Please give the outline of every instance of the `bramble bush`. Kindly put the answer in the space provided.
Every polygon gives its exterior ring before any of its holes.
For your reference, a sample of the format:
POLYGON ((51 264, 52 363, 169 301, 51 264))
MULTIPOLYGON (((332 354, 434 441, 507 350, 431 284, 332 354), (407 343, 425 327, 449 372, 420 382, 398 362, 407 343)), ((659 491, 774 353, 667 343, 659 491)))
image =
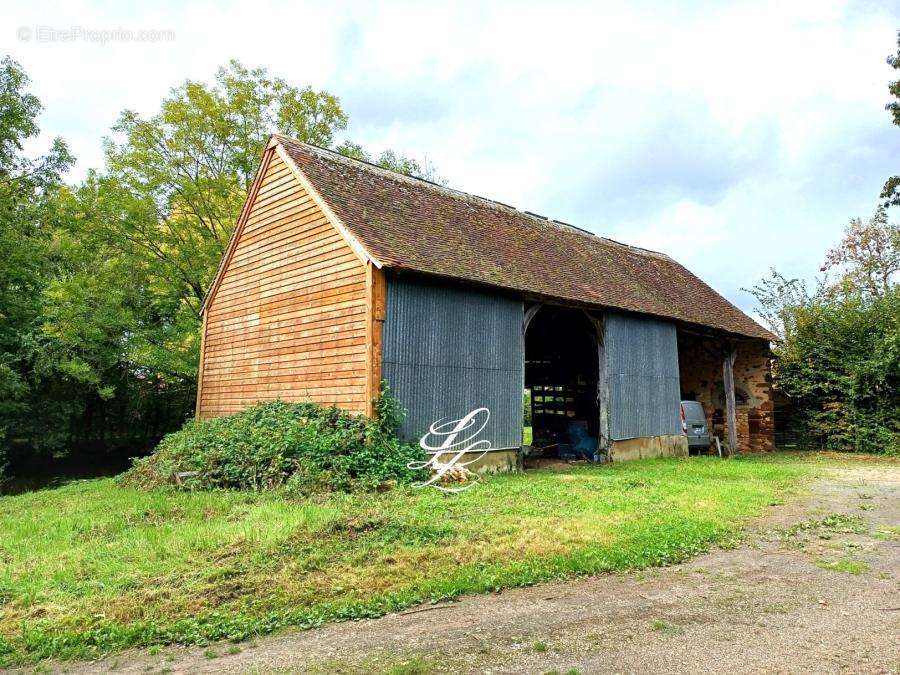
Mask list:
POLYGON ((301 495, 315 493, 374 488, 392 482, 410 482, 420 475, 406 467, 408 462, 423 458, 422 449, 400 441, 396 434, 403 412, 387 390, 378 400, 375 418, 353 415, 336 407, 323 407, 315 404, 278 401, 260 403, 234 415, 208 420, 191 420, 180 430, 165 437, 151 456, 135 460, 133 467, 121 478, 124 484, 146 488, 175 485, 188 489, 231 489, 261 491, 285 487, 289 492, 301 495))

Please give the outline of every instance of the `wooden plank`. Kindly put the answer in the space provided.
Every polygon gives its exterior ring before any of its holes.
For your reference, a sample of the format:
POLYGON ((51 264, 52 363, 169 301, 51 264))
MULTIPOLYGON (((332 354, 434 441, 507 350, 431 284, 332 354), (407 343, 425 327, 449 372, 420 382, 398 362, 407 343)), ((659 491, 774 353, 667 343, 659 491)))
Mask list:
POLYGON ((270 162, 275 154, 271 148, 267 148, 263 155, 260 167, 249 192, 231 239, 219 268, 201 307, 201 312, 204 312, 207 306, 214 299, 219 283, 223 277, 240 236, 241 231, 251 211, 254 200, 268 169, 270 162))
POLYGON ((281 145, 276 143, 274 147, 276 151, 285 163, 293 170, 294 174, 303 187, 313 198, 320 207, 334 227, 338 230, 364 265, 369 262, 374 262, 377 267, 381 268, 381 263, 374 258, 350 232, 315 189, 305 176, 299 169, 281 145))
MULTIPOLYGON (((225 344, 215 350, 207 349, 207 365, 220 364, 227 360, 240 364, 242 360, 249 358, 264 358, 294 356, 297 364, 346 357, 351 357, 365 354, 365 335, 364 326, 351 330, 324 334, 315 334, 296 341, 285 339, 266 341, 264 335, 230 347, 225 344)), ((289 359, 283 358, 284 363, 289 359)))
POLYGON ((346 256, 346 244, 337 239, 323 242, 316 242, 305 246, 295 245, 295 242, 286 242, 291 249, 291 255, 267 256, 245 262, 235 268, 234 272, 243 279, 268 278, 268 272, 273 271, 279 271, 286 267, 291 260, 299 261, 301 267, 310 266, 317 261, 333 259, 336 252, 346 256), (245 271, 249 272, 246 276, 242 276, 245 271))
POLYGON ((361 297, 365 297, 364 291, 364 277, 360 279, 359 270, 350 267, 346 269, 339 269, 333 274, 321 274, 311 279, 307 278, 292 279, 290 284, 284 283, 277 287, 260 289, 258 286, 255 291, 256 297, 253 297, 254 291, 249 291, 243 296, 237 295, 221 306, 222 315, 230 315, 236 312, 252 311, 256 308, 268 307, 271 303, 277 306, 287 301, 303 303, 308 295, 322 293, 333 289, 340 293, 360 293, 359 288, 350 289, 345 287, 351 284, 363 284, 361 297))
POLYGON ((294 172, 277 152, 269 161, 268 173, 261 177, 252 201, 242 214, 242 228, 230 245, 226 262, 204 316, 202 396, 198 397, 198 415, 211 416, 234 413, 258 400, 281 399, 335 404, 356 411, 364 411, 371 374, 368 367, 374 336, 366 318, 369 299, 366 270, 355 251, 322 210, 320 204, 301 183, 294 172))
POLYGON ((290 375, 301 377, 308 377, 322 374, 323 378, 336 377, 341 373, 357 373, 361 370, 359 365, 364 362, 364 358, 348 358, 332 359, 331 362, 317 363, 286 361, 276 362, 273 357, 269 359, 256 359, 254 363, 246 363, 239 366, 227 364, 219 365, 215 368, 208 365, 207 372, 218 381, 244 377, 249 373, 253 373, 260 377, 280 377, 290 375))
POLYGON ((217 381, 216 386, 209 386, 208 393, 211 395, 215 393, 239 392, 252 394, 258 392, 270 392, 283 393, 305 391, 316 391, 323 395, 338 393, 358 393, 364 377, 349 377, 318 381, 314 384, 301 378, 290 379, 291 375, 285 378, 267 379, 254 378, 252 381, 224 380, 217 381))
POLYGON ((228 283, 223 282, 221 293, 231 295, 255 283, 263 282, 268 285, 276 285, 286 273, 319 271, 323 266, 328 266, 332 260, 352 261, 355 266, 359 265, 338 240, 328 240, 315 247, 300 252, 295 256, 267 256, 263 259, 255 261, 251 266, 236 269, 233 277, 228 278, 228 283))
POLYGON ((723 362, 723 379, 726 401, 726 421, 728 437, 729 451, 729 455, 735 454, 738 449, 736 418, 736 409, 733 368, 736 357, 736 347, 731 344, 726 344, 724 351, 723 362))
POLYGON ((340 323, 334 323, 329 321, 319 322, 315 325, 282 326, 278 328, 256 327, 236 334, 232 333, 224 335, 207 336, 207 350, 214 351, 219 345, 247 346, 254 343, 263 344, 272 344, 288 342, 298 343, 302 340, 313 337, 323 339, 340 335, 344 338, 361 330, 364 326, 365 316, 364 312, 356 312, 347 320, 340 323))
POLYGON ((207 327, 207 323, 208 313, 203 313, 201 323, 201 332, 200 353, 198 371, 197 390, 195 410, 195 417, 201 419, 201 409, 202 397, 204 392, 203 387, 203 379, 205 364, 205 343, 207 327))
POLYGON ((247 232, 246 247, 242 246, 237 259, 250 257, 267 248, 277 248, 279 241, 287 236, 306 233, 314 227, 318 227, 323 230, 328 229, 326 221, 314 204, 294 203, 290 208, 254 223, 257 227, 247 232))
POLYGON ((314 346, 315 349, 303 349, 303 345, 292 343, 286 345, 275 343, 266 344, 258 341, 253 345, 239 345, 221 350, 217 354, 207 347, 207 360, 211 362, 218 358, 231 358, 237 353, 243 354, 249 352, 248 347, 258 347, 252 351, 261 357, 272 355, 281 355, 291 353, 301 355, 313 358, 331 356, 340 356, 366 353, 364 329, 349 337, 342 336, 325 342, 318 336, 310 338, 307 342, 307 346, 314 346))
POLYGON ((361 280, 358 269, 352 267, 345 270, 339 270, 335 273, 323 274, 317 276, 313 283, 309 283, 285 290, 275 289, 273 293, 268 293, 265 302, 261 305, 259 299, 254 300, 248 297, 238 297, 227 303, 217 303, 217 314, 227 315, 233 312, 242 312, 251 307, 288 302, 303 302, 307 296, 313 296, 327 291, 344 292, 340 289, 354 284, 354 292, 359 291, 361 286, 363 297, 365 290, 364 279, 361 280))
POLYGON ((346 252, 332 252, 332 253, 312 264, 301 261, 284 265, 262 276, 258 275, 249 276, 240 280, 240 285, 233 284, 226 288, 223 283, 223 297, 232 298, 245 292, 261 282, 266 283, 265 293, 283 292, 284 288, 294 287, 298 288, 307 286, 309 281, 324 271, 337 271, 345 269, 359 268, 361 274, 364 268, 351 256, 347 256, 346 252), (289 280, 293 285, 282 283, 289 280))
POLYGON ((265 224, 266 231, 263 236, 248 238, 246 249, 243 246, 234 259, 236 266, 257 261, 262 258, 268 258, 285 252, 288 245, 293 244, 303 246, 313 242, 321 242, 320 237, 332 229, 318 212, 310 212, 300 209, 265 224))
MULTIPOLYGON (((346 296, 365 298, 365 284, 359 281, 358 275, 354 275, 348 278, 335 280, 334 284, 321 287, 317 284, 267 298, 264 302, 252 303, 252 307, 258 307, 261 315, 265 313, 274 314, 284 308, 289 308, 305 302, 315 303, 331 297, 346 296)), ((250 307, 250 302, 220 311, 217 307, 216 316, 223 322, 239 316, 244 316, 250 307)))
POLYGON ((335 320, 365 312, 366 298, 352 295, 335 296, 315 302, 307 302, 301 305, 302 309, 293 309, 288 306, 282 307, 275 311, 264 310, 261 305, 256 306, 257 312, 216 322, 215 336, 219 338, 236 335, 254 327, 270 331, 285 327, 295 328, 301 326, 308 328, 325 322, 332 323, 343 323, 335 320))

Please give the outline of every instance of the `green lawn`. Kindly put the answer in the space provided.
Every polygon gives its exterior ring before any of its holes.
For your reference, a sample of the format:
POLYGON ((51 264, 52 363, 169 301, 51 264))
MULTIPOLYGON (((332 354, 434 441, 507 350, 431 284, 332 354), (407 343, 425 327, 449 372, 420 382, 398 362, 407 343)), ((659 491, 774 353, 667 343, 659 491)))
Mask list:
POLYGON ((403 489, 383 494, 340 495, 312 501, 291 501, 278 494, 145 492, 122 488, 109 478, 81 482, 0 499, 0 666, 52 657, 90 657, 129 646, 246 638, 287 626, 310 627, 326 621, 379 615, 414 604, 577 575, 669 564, 733 538, 741 522, 780 498, 823 464, 795 456, 777 455, 723 461, 711 458, 671 459, 496 476, 457 496, 403 489))

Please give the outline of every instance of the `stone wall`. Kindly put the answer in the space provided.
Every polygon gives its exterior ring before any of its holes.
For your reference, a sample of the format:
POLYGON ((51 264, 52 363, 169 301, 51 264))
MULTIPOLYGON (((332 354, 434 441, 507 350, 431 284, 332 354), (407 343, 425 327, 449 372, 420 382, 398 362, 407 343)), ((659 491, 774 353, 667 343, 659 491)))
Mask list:
MULTIPOLYGON (((746 452, 770 451, 774 449, 774 426, 769 344, 762 340, 745 340, 737 343, 737 355, 734 367, 736 398, 736 421, 739 451, 746 452)), ((722 440, 727 439, 722 363, 722 341, 709 338, 704 338, 679 331, 678 341, 682 399, 695 399, 703 404, 709 429, 722 440)))

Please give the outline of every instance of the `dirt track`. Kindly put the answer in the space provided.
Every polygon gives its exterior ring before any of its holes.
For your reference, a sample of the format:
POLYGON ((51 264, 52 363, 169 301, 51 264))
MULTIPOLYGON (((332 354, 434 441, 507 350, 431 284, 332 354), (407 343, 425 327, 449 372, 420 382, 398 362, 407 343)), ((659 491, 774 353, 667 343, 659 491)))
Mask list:
POLYGON ((717 550, 682 565, 648 572, 613 575, 468 598, 448 606, 393 615, 376 620, 332 625, 313 631, 272 636, 251 644, 214 646, 212 650, 169 648, 152 655, 146 651, 132 652, 91 664, 59 664, 62 670, 85 672, 398 672, 585 672, 900 672, 900 467, 875 464, 842 469, 813 485, 810 497, 772 510, 751 527, 745 543, 733 550, 717 550))

